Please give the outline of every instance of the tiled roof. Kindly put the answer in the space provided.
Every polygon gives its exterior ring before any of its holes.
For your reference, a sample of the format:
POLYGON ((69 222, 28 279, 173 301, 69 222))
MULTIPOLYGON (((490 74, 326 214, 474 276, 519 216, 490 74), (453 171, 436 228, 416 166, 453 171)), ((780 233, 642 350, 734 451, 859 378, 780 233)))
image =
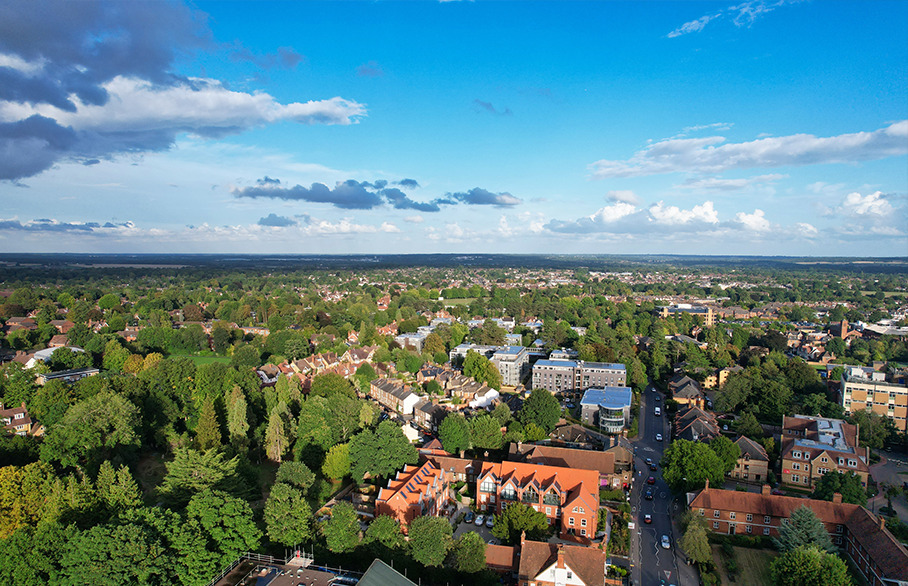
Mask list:
POLYGON ((602 474, 615 474, 615 453, 598 451, 536 445, 526 454, 525 461, 534 464, 596 471, 602 474))
POLYGON ((599 549, 588 547, 554 544, 531 541, 523 541, 521 547, 519 569, 519 581, 531 580, 557 562, 559 546, 563 548, 564 563, 584 585, 604 584, 607 557, 605 552, 599 549))
POLYGON ((847 523, 848 531, 870 556, 883 573, 885 577, 902 581, 908 580, 908 550, 887 530, 882 529, 877 518, 863 507, 859 507, 851 516, 847 523))
POLYGON ((486 565, 494 569, 505 569, 513 571, 516 565, 517 552, 517 548, 511 546, 495 545, 487 545, 485 549, 486 561, 486 565))
POLYGON ((819 519, 825 523, 844 525, 850 516, 858 509, 859 505, 776 495, 705 488, 696 495, 689 506, 693 509, 715 509, 748 513, 755 515, 788 518, 794 510, 802 506, 812 509, 819 519))
POLYGON ((569 494, 569 501, 580 495, 590 506, 598 508, 599 473, 595 471, 506 461, 499 463, 484 462, 480 474, 481 479, 492 473, 499 478, 502 485, 512 481, 521 486, 528 486, 534 483, 539 487, 540 492, 546 490, 551 486, 556 483, 569 494))
POLYGON ((766 450, 758 443, 745 436, 740 436, 735 443, 739 446, 741 453, 741 457, 748 455, 751 460, 769 461, 766 450))

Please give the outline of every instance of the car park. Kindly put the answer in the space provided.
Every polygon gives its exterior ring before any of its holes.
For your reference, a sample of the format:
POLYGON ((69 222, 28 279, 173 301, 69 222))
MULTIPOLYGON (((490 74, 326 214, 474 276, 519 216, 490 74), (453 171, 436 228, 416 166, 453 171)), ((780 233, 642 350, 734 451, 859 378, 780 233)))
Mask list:
POLYGON ((481 526, 485 523, 485 519, 484 515, 478 515, 475 520, 475 525, 477 526, 481 526))
POLYGON ((651 514, 645 514, 644 517, 644 523, 647 524, 651 524, 652 522, 652 518, 651 514))
POLYGON ((661 544, 662 548, 666 549, 670 549, 671 546, 669 538, 667 535, 662 535, 661 542, 661 544))
POLYGON ((656 441, 663 441, 663 437, 661 433, 657 433, 655 436, 656 441))
POLYGON ((474 522, 475 514, 471 511, 467 511, 466 515, 465 513, 464 521, 469 524, 474 522))

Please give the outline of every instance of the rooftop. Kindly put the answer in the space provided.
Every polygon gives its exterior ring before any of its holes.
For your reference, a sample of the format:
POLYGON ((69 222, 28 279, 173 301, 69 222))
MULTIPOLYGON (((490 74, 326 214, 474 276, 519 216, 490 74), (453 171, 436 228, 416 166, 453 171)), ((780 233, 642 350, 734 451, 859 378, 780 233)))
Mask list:
POLYGON ((582 405, 596 405, 608 408, 619 409, 629 407, 632 401, 632 389, 629 387, 605 387, 601 388, 591 388, 585 391, 580 403, 582 405))

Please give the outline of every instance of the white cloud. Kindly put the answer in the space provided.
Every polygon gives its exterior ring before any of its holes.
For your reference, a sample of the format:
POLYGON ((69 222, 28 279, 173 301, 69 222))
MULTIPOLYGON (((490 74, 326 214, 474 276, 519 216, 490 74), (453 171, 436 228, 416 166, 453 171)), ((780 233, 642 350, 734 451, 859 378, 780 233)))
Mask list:
POLYGON ((684 128, 682 132, 684 133, 695 132, 703 130, 726 130, 730 129, 733 125, 733 123, 712 123, 710 124, 689 126, 684 128))
POLYGON ((599 160, 590 165, 594 178, 631 177, 680 172, 716 173, 731 169, 791 166, 864 161, 908 154, 908 119, 874 131, 845 134, 829 137, 820 137, 804 134, 765 138, 742 143, 725 143, 725 137, 668 139, 656 142, 635 153, 627 160, 599 160))
POLYGON ((612 205, 602 207, 588 218, 596 223, 605 224, 612 223, 617 221, 638 211, 635 205, 620 201, 612 205))
POLYGON ((749 178, 729 179, 718 177, 701 178, 697 179, 692 178, 687 180, 682 184, 675 187, 684 189, 707 190, 730 191, 742 190, 757 185, 773 183, 789 176, 782 174, 767 174, 749 178))
POLYGON ((764 0, 749 0, 740 4, 732 6, 713 14, 707 15, 695 20, 687 22, 668 34, 668 38, 675 38, 682 35, 702 31, 706 24, 712 21, 729 17, 736 27, 749 26, 760 16, 768 13, 783 5, 799 2, 801 0, 778 0, 774 2, 768 2, 764 0))
POLYGON ((668 38, 674 38, 685 34, 702 31, 705 26, 712 20, 721 16, 721 13, 710 15, 705 15, 695 20, 687 22, 682 25, 668 34, 668 38))
POLYGON ((404 218, 404 221, 410 223, 419 224, 424 222, 424 218, 420 215, 414 215, 412 216, 408 216, 404 218))
POLYGON ((740 212, 736 214, 736 220, 748 229, 753 231, 762 232, 766 232, 771 228, 771 224, 765 217, 765 213, 759 209, 755 209, 753 214, 749 214, 745 212, 740 212))
POLYGON ((614 202, 622 202, 635 205, 639 205, 640 201, 638 196, 632 190, 614 190, 607 193, 607 199, 614 202))
POLYGON ((889 201, 885 199, 880 191, 875 192, 864 196, 857 192, 848 193, 841 205, 837 208, 837 212, 849 216, 862 216, 867 217, 871 216, 884 217, 892 216, 894 209, 889 201))
POLYGON ((795 224, 795 225, 802 235, 806 237, 812 237, 818 235, 818 229, 809 223, 800 222, 795 224))
POLYGON ((703 222, 709 224, 718 224, 719 220, 717 211, 713 208, 713 202, 707 201, 688 210, 683 210, 676 206, 667 206, 661 201, 649 207, 650 218, 656 223, 674 225, 691 223, 692 222, 703 222))

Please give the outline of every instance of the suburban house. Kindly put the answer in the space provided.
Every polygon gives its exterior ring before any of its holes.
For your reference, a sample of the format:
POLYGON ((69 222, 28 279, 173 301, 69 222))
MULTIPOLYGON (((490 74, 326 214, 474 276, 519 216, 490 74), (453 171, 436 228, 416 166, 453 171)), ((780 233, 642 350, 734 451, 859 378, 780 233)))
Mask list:
POLYGON ((632 473, 630 462, 619 461, 615 451, 588 450, 533 444, 511 443, 508 456, 509 460, 541 465, 576 469, 593 470, 599 473, 599 486, 606 488, 629 488, 633 472, 632 473))
POLYGON ((801 415, 783 417, 781 451, 780 456, 782 463, 782 483, 795 486, 814 488, 818 479, 828 472, 835 471, 846 473, 853 473, 860 477, 862 486, 866 487, 869 475, 869 448, 858 446, 858 427, 840 420, 801 415))
POLYGON ((87 377, 99 374, 99 369, 91 367, 85 368, 73 369, 48 373, 39 373, 36 377, 36 384, 42 386, 51 380, 60 380, 70 384, 87 377))
POLYGON ((477 479, 477 499, 480 510, 498 514, 512 502, 521 502, 546 514, 549 525, 559 525, 561 537, 566 539, 577 538, 588 540, 595 535, 599 505, 599 473, 595 471, 563 468, 514 462, 491 463, 485 462, 477 479))
POLYGON ((410 391, 401 381, 394 379, 385 379, 375 379, 370 384, 370 388, 369 395, 382 406, 388 409, 404 415, 411 415, 416 404, 420 401, 421 397, 410 391))
POLYGON ((395 478, 388 481, 388 487, 380 489, 376 502, 375 515, 388 515, 397 521, 405 532, 409 522, 419 516, 437 516, 442 512, 449 499, 448 490, 449 484, 443 472, 428 460, 420 466, 407 466, 396 474, 395 478))
POLYGON ((413 409, 414 423, 423 430, 433 433, 437 432, 439 425, 447 413, 446 409, 438 404, 437 399, 433 399, 423 398, 415 404, 413 409))
POLYGON ((33 422, 28 413, 25 402, 22 402, 21 407, 5 408, 2 402, 0 402, 0 423, 3 427, 4 432, 7 434, 24 436, 29 434, 32 430, 33 422))
POLYGON ((741 454, 736 463, 734 469, 730 472, 730 476, 735 479, 762 483, 766 481, 768 473, 769 458, 767 453, 762 445, 745 436, 740 436, 735 442, 739 447, 741 454))
POLYGON ((554 586, 571 585, 598 586, 606 583, 607 555, 605 551, 597 548, 542 542, 528 541, 522 536, 519 555, 518 580, 519 586, 554 586))
POLYGON ((592 388, 585 391, 580 403, 581 409, 581 420, 586 424, 596 426, 604 433, 613 434, 620 434, 630 421, 630 413, 633 396, 632 389, 628 387, 614 387, 592 388))
POLYGON ((679 410, 674 417, 672 427, 673 437, 690 441, 708 441, 720 435, 719 425, 714 415, 696 406, 690 405, 685 409, 679 410))
POLYGON ((444 473, 446 481, 451 485, 458 482, 475 483, 482 469, 484 461, 475 459, 461 458, 455 456, 442 454, 435 450, 428 450, 420 449, 419 454, 420 462, 430 462, 444 473))
POLYGON ((672 399, 682 405, 690 405, 704 409, 706 398, 702 391, 698 382, 685 375, 676 377, 669 382, 668 387, 672 395, 672 399))
POLYGON ((908 582, 908 550, 886 529, 884 520, 859 505, 841 502, 841 495, 835 494, 833 502, 770 494, 770 486, 764 484, 762 494, 709 488, 709 484, 697 494, 688 493, 689 507, 705 519, 709 528, 715 533, 776 536, 782 521, 790 517, 793 511, 802 506, 809 507, 824 524, 834 543, 854 564, 872 586, 888 586, 908 582))

